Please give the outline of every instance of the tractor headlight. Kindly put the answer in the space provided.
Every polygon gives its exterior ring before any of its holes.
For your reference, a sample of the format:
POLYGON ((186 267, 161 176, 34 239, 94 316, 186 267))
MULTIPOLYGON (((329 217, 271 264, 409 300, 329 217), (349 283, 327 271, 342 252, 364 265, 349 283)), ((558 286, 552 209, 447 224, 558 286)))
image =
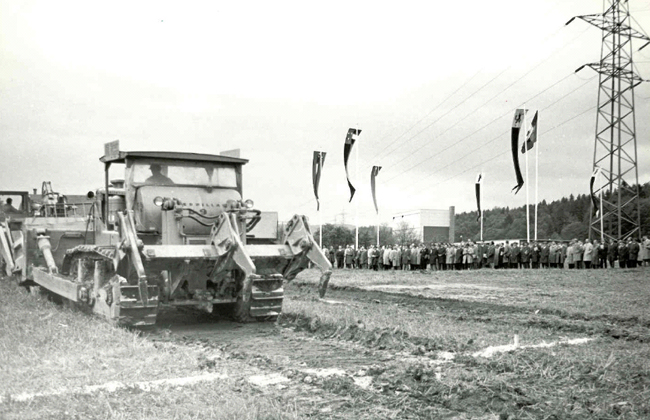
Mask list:
POLYGON ((162 197, 158 196, 159 197, 155 197, 153 201, 154 205, 161 207, 163 203, 164 199, 162 197))
POLYGON ((253 200, 249 199, 248 199, 244 202, 244 206, 248 209, 252 209, 254 207, 254 203, 253 200))

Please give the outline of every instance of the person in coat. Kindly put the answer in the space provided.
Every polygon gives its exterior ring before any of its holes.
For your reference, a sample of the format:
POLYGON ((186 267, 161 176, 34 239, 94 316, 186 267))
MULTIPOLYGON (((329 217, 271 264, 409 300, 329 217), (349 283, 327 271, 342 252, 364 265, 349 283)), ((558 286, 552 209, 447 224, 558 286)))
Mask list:
POLYGON ((339 246, 335 254, 337 263, 337 268, 342 269, 344 266, 344 257, 345 255, 342 246, 339 246))
POLYGON ((389 246, 387 246, 384 251, 383 260, 384 270, 388 270, 392 268, 392 257, 393 249, 389 246))
POLYGON ((531 249, 531 254, 530 258, 531 262, 531 268, 535 269, 539 269, 540 257, 541 249, 538 242, 533 242, 531 249))
POLYGON ((359 254, 359 262, 360 266, 359 268, 363 269, 367 269, 368 267, 368 250, 367 250, 362 246, 359 254))
POLYGON ((582 269, 583 267, 583 262, 584 248, 582 242, 578 241, 574 244, 574 261, 577 269, 582 269))
POLYGON ((401 251, 400 247, 396 245, 391 256, 392 266, 393 264, 393 269, 396 270, 401 267, 402 252, 401 251))
POLYGON ((490 267, 494 269, 495 268, 495 264, 494 259, 496 248, 493 241, 491 241, 489 245, 487 247, 486 260, 490 267))
POLYGON ((618 258, 618 244, 616 240, 615 239, 611 239, 609 244, 608 249, 607 257, 609 265, 609 268, 614 268, 616 262, 618 258))
POLYGON ((582 257, 583 257, 584 268, 589 269, 591 266, 592 256, 593 250, 593 246, 590 240, 589 239, 585 239, 585 241, 583 249, 583 253, 582 257))
POLYGON ((619 243, 618 250, 618 254, 619 268, 627 268, 628 266, 629 250, 628 244, 623 240, 622 239, 619 243))
POLYGON ((574 255, 574 243, 572 240, 567 247, 566 255, 566 259, 565 261, 568 268, 571 269, 575 268, 574 255))
POLYGON ((608 245, 605 241, 604 242, 599 245, 598 251, 599 267, 602 268, 607 268, 608 245))
POLYGON ((646 236, 644 236, 642 241, 641 242, 641 249, 643 261, 643 265, 646 267, 650 266, 650 239, 646 236))
POLYGON ((430 262, 430 250, 426 245, 422 244, 420 248, 420 269, 425 271, 428 267, 430 262))
POLYGON ((462 266, 463 252, 464 252, 462 244, 457 246, 455 250, 454 265, 456 270, 461 270, 462 266))
POLYGON ((640 249, 639 243, 638 243, 636 239, 630 238, 628 241, 628 247, 629 251, 628 260, 628 267, 633 268, 637 267, 638 256, 640 249))
POLYGON ((591 268, 596 269, 594 268, 599 268, 599 257, 598 255, 600 244, 597 240, 594 240, 593 242, 592 259, 591 268))
POLYGON ((527 242, 523 242, 522 244, 520 256, 522 269, 523 268, 530 268, 530 261, 531 249, 528 243, 527 242))
POLYGON ((432 272, 433 270, 437 271, 440 269, 439 262, 439 249, 437 245, 433 243, 431 248, 430 255, 430 262, 432 272))
POLYGON ((557 266, 556 260, 558 249, 556 242, 552 242, 549 247, 549 266, 552 268, 556 268, 557 266))
POLYGON ((495 256, 494 258, 495 268, 502 268, 503 266, 503 260, 505 253, 505 249, 503 244, 499 244, 498 246, 495 246, 495 256))
POLYGON ((510 268, 511 247, 509 243, 509 241, 506 241, 504 246, 503 247, 503 254, 502 263, 505 269, 506 268, 510 268))
POLYGON ((545 268, 549 268, 549 261, 550 249, 549 244, 545 243, 541 245, 540 256, 540 262, 542 267, 545 268))
POLYGON ((349 269, 353 268, 354 260, 354 256, 355 252, 352 246, 348 245, 346 248, 345 253, 345 267, 349 269))

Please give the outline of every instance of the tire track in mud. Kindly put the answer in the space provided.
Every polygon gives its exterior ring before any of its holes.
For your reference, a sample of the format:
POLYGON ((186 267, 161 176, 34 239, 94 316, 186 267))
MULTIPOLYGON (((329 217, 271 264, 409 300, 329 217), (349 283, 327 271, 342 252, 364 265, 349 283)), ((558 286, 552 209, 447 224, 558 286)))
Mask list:
MULTIPOLYGON (((309 418, 322 419, 431 418, 499 418, 497 413, 505 413, 521 405, 532 404, 537 400, 518 391, 518 385, 505 385, 499 380, 488 386, 480 386, 470 380, 466 383, 445 379, 447 372, 471 376, 477 369, 489 369, 494 362, 479 361, 467 354, 457 354, 453 359, 443 360, 440 347, 430 346, 419 337, 411 337, 397 330, 373 331, 357 325, 345 327, 324 324, 319 320, 292 313, 283 313, 276 323, 238 324, 209 315, 178 310, 170 310, 159 315, 156 331, 151 332, 152 340, 171 341, 179 345, 200 346, 206 350, 201 362, 208 371, 219 366, 218 358, 237 359, 244 368, 240 375, 243 389, 298 404, 309 418), (272 379, 269 385, 253 385, 250 380, 253 373, 262 378, 272 379)), ((531 313, 522 308, 486 303, 430 298, 348 288, 331 290, 327 298, 350 302, 364 302, 388 305, 397 304, 454 318, 463 317, 469 321, 510 323, 521 324, 530 320, 531 313)), ((558 329, 558 322, 570 327, 569 319, 547 314, 532 314, 549 323, 545 328, 558 329)), ((313 301, 314 290, 306 286, 288 293, 290 299, 313 301)), ((595 322, 574 320, 586 324, 595 322)))
POLYGON ((426 371, 432 379, 435 375, 435 366, 441 362, 432 359, 433 355, 414 355, 407 351, 395 351, 394 347, 387 350, 369 347, 364 344, 334 337, 326 338, 310 333, 290 319, 281 320, 276 323, 260 323, 240 324, 205 314, 173 310, 159 313, 157 327, 146 334, 154 341, 170 341, 179 345, 201 347, 205 349, 205 357, 201 361, 207 369, 217 366, 220 358, 237 359, 251 368, 251 372, 266 372, 272 381, 280 376, 281 380, 268 386, 257 387, 259 392, 281 395, 283 399, 290 395, 292 400, 301 402, 313 408, 309 418, 345 419, 414 418, 448 417, 462 412, 424 403, 420 399, 409 397, 410 388, 403 384, 426 371), (418 366, 409 371, 408 366, 418 366))
MULTIPOLYGON (((607 314, 590 316, 580 313, 543 308, 531 308, 487 302, 481 302, 438 297, 429 297, 404 293, 348 287, 331 287, 328 293, 328 298, 358 302, 398 305, 424 312, 431 311, 440 316, 460 321, 506 324, 524 328, 529 327, 571 333, 594 335, 641 342, 650 342, 650 320, 643 320, 636 317, 621 317, 607 314)), ((308 300, 313 293, 311 285, 293 283, 300 291, 293 299, 308 300)))

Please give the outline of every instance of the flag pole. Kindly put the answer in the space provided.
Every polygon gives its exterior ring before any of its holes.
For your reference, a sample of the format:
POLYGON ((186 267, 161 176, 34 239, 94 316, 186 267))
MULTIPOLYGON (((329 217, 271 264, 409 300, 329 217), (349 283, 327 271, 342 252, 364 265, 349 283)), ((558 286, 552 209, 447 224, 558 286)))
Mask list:
POLYGON ((525 155, 526 177, 526 182, 525 180, 526 188, 526 210, 527 242, 530 242, 530 229, 529 194, 529 181, 528 158, 527 142, 526 135, 527 131, 526 118, 526 108, 524 103, 524 109, 523 116, 524 122, 523 126, 524 130, 524 150, 526 151, 525 155))
MULTIPOLYGON (((358 198, 355 205, 355 250, 359 250, 359 241, 358 220, 358 210, 359 198, 358 198)), ((357 138, 357 147, 355 148, 356 152, 355 151, 356 157, 356 167, 355 172, 356 176, 355 178, 357 183, 360 179, 359 174, 359 142, 357 138)), ((358 131, 358 124, 357 129, 358 131)))
MULTIPOLYGON (((479 199, 481 202, 481 242, 483 242, 483 207, 485 207, 485 203, 483 201, 483 189, 484 189, 483 185, 481 185, 479 192, 479 199)), ((485 175, 482 170, 481 173, 481 184, 485 183, 485 175)))
MULTIPOLYGON (((322 213, 319 208, 318 212, 319 214, 319 218, 320 232, 319 239, 320 245, 319 243, 321 250, 323 247, 323 230, 322 217, 322 213)), ((320 161, 320 166, 322 172, 323 164, 323 153, 321 152, 319 157, 320 161)))
POLYGON ((377 214, 377 246, 379 249, 380 241, 379 231, 380 229, 380 218, 378 212, 377 214))
MULTIPOLYGON (((604 243, 604 226, 603 222, 604 218, 603 211, 603 187, 602 184, 599 192, 600 198, 600 215, 601 239, 601 243, 604 243)), ((599 171, 598 175, 600 176, 601 171, 599 171)))
POLYGON ((534 218, 535 216, 534 223, 534 240, 537 241, 538 239, 538 187, 539 183, 538 174, 538 168, 539 144, 539 119, 537 119, 536 136, 536 141, 538 144, 534 145, 536 150, 535 163, 535 176, 536 180, 535 193, 535 210, 534 218))

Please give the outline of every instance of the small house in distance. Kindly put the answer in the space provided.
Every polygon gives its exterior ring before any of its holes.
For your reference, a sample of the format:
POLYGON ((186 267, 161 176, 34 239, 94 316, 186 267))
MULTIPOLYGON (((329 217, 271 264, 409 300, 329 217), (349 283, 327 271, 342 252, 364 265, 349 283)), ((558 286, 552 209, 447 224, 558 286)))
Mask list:
POLYGON ((421 241, 425 243, 438 242, 455 242, 455 207, 450 205, 449 209, 444 210, 432 209, 423 209, 415 210, 399 213, 392 215, 391 225, 394 232, 408 227, 417 237, 421 241))

